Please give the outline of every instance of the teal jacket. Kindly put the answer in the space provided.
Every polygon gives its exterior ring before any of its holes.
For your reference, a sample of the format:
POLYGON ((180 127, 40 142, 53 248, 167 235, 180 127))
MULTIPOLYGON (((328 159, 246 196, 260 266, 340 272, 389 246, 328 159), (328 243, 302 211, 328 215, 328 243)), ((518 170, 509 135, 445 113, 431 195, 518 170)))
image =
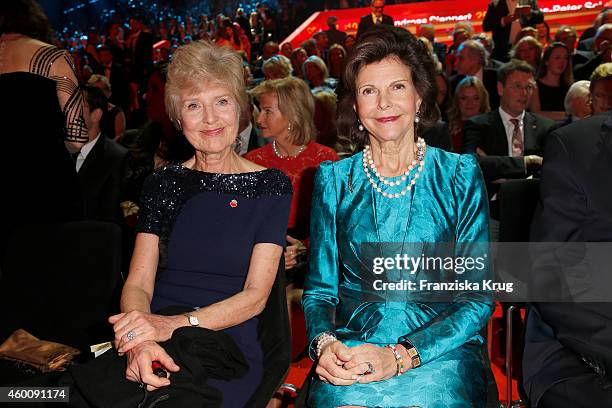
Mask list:
MULTIPOLYGON (((418 405, 423 407, 484 406, 486 399, 486 363, 482 353, 484 340, 479 333, 491 316, 493 305, 489 292, 479 290, 444 292, 445 299, 431 297, 431 302, 421 291, 381 289, 381 281, 399 282, 405 280, 438 282, 469 279, 474 282, 489 278, 491 271, 488 266, 469 276, 461 276, 449 270, 388 270, 383 274, 373 273, 374 257, 392 257, 400 251, 431 256, 436 254, 436 243, 454 243, 454 256, 478 256, 487 251, 489 238, 487 197, 481 172, 473 156, 450 153, 427 146, 424 168, 413 189, 400 199, 387 199, 373 189, 364 172, 361 153, 335 163, 323 162, 316 176, 311 217, 310 270, 306 277, 303 303, 309 342, 322 332, 331 331, 348 346, 371 343, 382 346, 407 340, 415 346, 421 357, 422 365, 402 375, 382 382, 344 386, 333 386, 315 379, 311 389, 310 402, 313 406, 359 405, 385 407, 418 405)), ((392 191, 401 190, 403 184, 392 191)))

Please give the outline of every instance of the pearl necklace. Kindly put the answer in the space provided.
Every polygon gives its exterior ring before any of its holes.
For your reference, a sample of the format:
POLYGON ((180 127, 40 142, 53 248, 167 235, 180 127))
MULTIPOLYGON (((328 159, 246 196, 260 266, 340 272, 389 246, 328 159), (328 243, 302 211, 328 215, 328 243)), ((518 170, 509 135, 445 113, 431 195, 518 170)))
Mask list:
POLYGON ((365 146, 363 153, 363 165, 364 171, 370 183, 374 189, 384 197, 389 198, 399 198, 406 195, 414 186, 422 171, 424 166, 424 159, 426 147, 425 141, 421 138, 418 138, 417 145, 417 159, 412 161, 408 167, 407 171, 403 173, 398 181, 389 181, 378 172, 374 163, 371 153, 371 149, 369 145, 365 146), (381 187, 379 185, 373 178, 370 172, 369 167, 383 185, 394 186, 398 186, 403 182, 407 180, 411 172, 418 165, 417 171, 406 187, 398 193, 391 193, 383 192, 381 187))
POLYGON ((293 155, 291 155, 283 156, 280 152, 277 145, 276 140, 273 140, 272 145, 273 150, 276 156, 282 159, 293 159, 303 152, 306 148, 306 145, 302 145, 298 147, 298 152, 293 155))

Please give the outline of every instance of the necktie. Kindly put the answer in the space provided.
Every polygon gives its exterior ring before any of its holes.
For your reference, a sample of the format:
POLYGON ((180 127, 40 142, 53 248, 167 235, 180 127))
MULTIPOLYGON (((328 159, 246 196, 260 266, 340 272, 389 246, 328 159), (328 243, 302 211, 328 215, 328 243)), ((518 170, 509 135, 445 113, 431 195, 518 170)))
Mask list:
POLYGON ((74 163, 76 164, 78 158, 80 154, 80 151, 74 153, 70 153, 70 155, 74 163))
POLYGON ((512 157, 518 157, 523 156, 523 137, 520 125, 519 120, 515 118, 510 119, 514 127, 512 134, 512 157))

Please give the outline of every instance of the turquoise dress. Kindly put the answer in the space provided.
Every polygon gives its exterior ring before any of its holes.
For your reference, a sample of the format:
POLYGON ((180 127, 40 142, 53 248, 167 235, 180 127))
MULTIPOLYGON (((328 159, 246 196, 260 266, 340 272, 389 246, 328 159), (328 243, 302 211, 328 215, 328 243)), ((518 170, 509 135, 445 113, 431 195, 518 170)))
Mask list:
MULTIPOLYGON (((308 405, 327 408, 348 405, 375 407, 399 407, 416 406, 429 408, 482 407, 486 404, 488 367, 484 358, 484 339, 479 333, 491 316, 494 306, 488 291, 456 291, 448 301, 427 301, 408 290, 375 290, 372 282, 382 276, 388 280, 400 282, 403 278, 436 280, 429 270, 411 274, 404 270, 389 271, 386 275, 373 274, 372 258, 378 254, 390 255, 408 243, 479 243, 480 247, 486 247, 489 238, 487 196, 480 169, 473 156, 450 153, 427 146, 424 168, 414 188, 402 198, 389 199, 374 191, 364 172, 361 153, 335 163, 323 162, 316 176, 311 219, 310 271, 306 279, 303 300, 309 342, 322 332, 331 331, 349 347, 369 343, 382 346, 408 339, 421 355, 422 366, 385 381, 337 387, 320 381, 316 375, 312 382, 308 405)), ((488 278, 490 270, 487 266, 482 272, 482 278, 488 278)), ((402 186, 393 188, 394 192, 401 190, 402 186)))

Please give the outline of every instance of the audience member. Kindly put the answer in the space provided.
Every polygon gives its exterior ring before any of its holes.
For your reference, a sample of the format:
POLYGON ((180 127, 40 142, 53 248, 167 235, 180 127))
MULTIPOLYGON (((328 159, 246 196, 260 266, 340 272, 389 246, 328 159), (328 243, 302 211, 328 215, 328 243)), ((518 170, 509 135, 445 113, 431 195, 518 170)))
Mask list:
POLYGON ((337 17, 331 15, 327 20, 328 30, 325 31, 327 35, 330 47, 336 44, 343 45, 345 39, 347 35, 344 31, 338 30, 336 26, 337 21, 337 17))
POLYGON ((600 26, 595 35, 593 43, 593 53, 591 59, 582 65, 575 68, 574 73, 575 79, 579 80, 584 79, 588 79, 592 73, 600 64, 605 63, 612 62, 612 23, 608 23, 600 26))
POLYGON ((531 111, 540 113, 552 119, 560 119, 564 117, 564 108, 563 101, 568 90, 573 81, 570 53, 565 44, 558 42, 554 42, 545 49, 539 68, 536 75, 537 81, 537 93, 534 93, 534 102, 531 106, 531 111))
POLYGON ((304 78, 302 70, 303 64, 307 60, 308 56, 307 52, 303 48, 299 47, 293 50, 290 57, 291 64, 293 68, 293 75, 300 78, 304 78))
POLYGON ((590 78, 590 90, 592 103, 593 115, 597 115, 608 111, 612 109, 612 63, 608 62, 603 64, 596 68, 590 78))
POLYGON ((372 28, 377 25, 384 25, 393 26, 394 24, 393 18, 391 16, 384 14, 385 0, 371 0, 370 5, 371 10, 371 14, 366 15, 361 17, 358 25, 357 34, 357 39, 364 33, 372 28))
POLYGON ((262 69, 266 80, 275 79, 279 79, 287 77, 292 74, 292 66, 291 62, 288 58, 283 55, 275 55, 268 59, 263 62, 262 69))
POLYGON ((111 90, 112 90, 110 83, 106 76, 94 74, 90 78, 87 83, 102 90, 102 91, 108 100, 107 107, 103 112, 100 122, 100 129, 105 136, 117 142, 124 134, 126 127, 126 117, 123 111, 120 107, 115 105, 110 102, 110 98, 112 94, 111 90))
POLYGON ((455 93, 455 89, 460 81, 467 76, 475 76, 482 82, 489 94, 490 106, 494 109, 499 106, 499 98, 497 95, 497 74, 495 70, 486 68, 488 59, 487 52, 483 45, 479 42, 474 40, 467 40, 458 47, 456 54, 456 65, 457 75, 453 76, 450 81, 451 89, 451 95, 455 93))
POLYGON ((36 0, 7 0, 0 2, 0 86, 2 93, 0 100, 0 115, 3 125, 3 136, 0 163, 0 176, 4 193, 10 193, 10 198, 5 200, 0 223, 0 258, 13 231, 24 223, 41 220, 46 221, 67 221, 82 218, 77 176, 69 153, 77 153, 88 140, 86 123, 87 111, 69 53, 50 45, 50 28, 47 17, 36 0))
POLYGON ((447 49, 447 45, 443 43, 435 41, 435 28, 433 24, 428 23, 426 24, 421 24, 418 29, 417 34, 418 36, 427 38, 431 43, 433 48, 433 52, 437 57, 438 61, 443 64, 445 63, 447 49))
POLYGON ((504 62, 508 60, 508 53, 522 27, 528 26, 535 27, 535 25, 544 21, 544 17, 542 12, 537 5, 537 0, 528 0, 524 1, 514 0, 492 0, 489 4, 483 22, 483 31, 492 32, 494 47, 492 57, 497 60, 504 62))
POLYGON ((459 153, 463 152, 463 129, 467 120, 478 115, 490 112, 491 108, 489 101, 489 95, 482 82, 476 77, 470 76, 466 76, 456 86, 448 112, 448 119, 449 131, 452 141, 452 151, 459 153))
POLYGON ((341 78, 342 73, 346 56, 346 50, 339 44, 334 44, 329 48, 328 56, 327 65, 329 69, 329 76, 338 80, 341 78))
POLYGON ((557 130, 550 135, 546 144, 540 186, 540 201, 531 230, 531 241, 544 244, 554 252, 543 249, 534 253, 530 287, 531 292, 540 294, 539 298, 550 301, 530 303, 527 319, 523 360, 524 376, 523 383, 531 404, 538 407, 582 407, 607 406, 612 399, 612 324, 612 303, 603 303, 602 299, 609 299, 609 290, 600 291, 601 282, 610 278, 606 255, 594 257, 589 242, 599 244, 612 241, 612 190, 608 174, 612 174, 612 112, 582 120, 557 130), (585 301, 547 294, 556 292, 556 287, 585 301))
POLYGON ((528 63, 534 70, 534 71, 538 69, 541 59, 542 49, 541 45, 534 37, 528 36, 520 39, 514 46, 510 52, 510 56, 512 59, 516 59, 524 61, 528 63))
MULTIPOLYGON (((480 165, 488 185, 489 196, 494 196, 502 179, 524 178, 539 171, 542 161, 541 157, 545 137, 554 122, 538 115, 526 111, 536 86, 532 67, 524 61, 514 60, 505 64, 498 72, 498 93, 500 97, 500 107, 488 113, 477 116, 467 120, 464 130, 464 140, 463 149, 464 153, 476 153, 480 165)), ((492 217, 496 217, 496 211, 492 208, 492 217)))
POLYGON ((84 88, 85 99, 87 103, 89 112, 87 119, 89 141, 82 148, 75 162, 81 189, 81 193, 85 219, 113 222, 120 225, 123 218, 120 204, 123 200, 122 193, 124 186, 128 153, 127 149, 118 144, 102 133, 100 126, 102 117, 107 109, 108 101, 102 90, 94 86, 89 85, 84 88))
POLYGON ((328 69, 324 61, 319 56, 311 56, 303 63, 302 70, 304 79, 311 89, 322 87, 326 87, 334 91, 337 82, 332 78, 329 78, 329 74, 328 69))

